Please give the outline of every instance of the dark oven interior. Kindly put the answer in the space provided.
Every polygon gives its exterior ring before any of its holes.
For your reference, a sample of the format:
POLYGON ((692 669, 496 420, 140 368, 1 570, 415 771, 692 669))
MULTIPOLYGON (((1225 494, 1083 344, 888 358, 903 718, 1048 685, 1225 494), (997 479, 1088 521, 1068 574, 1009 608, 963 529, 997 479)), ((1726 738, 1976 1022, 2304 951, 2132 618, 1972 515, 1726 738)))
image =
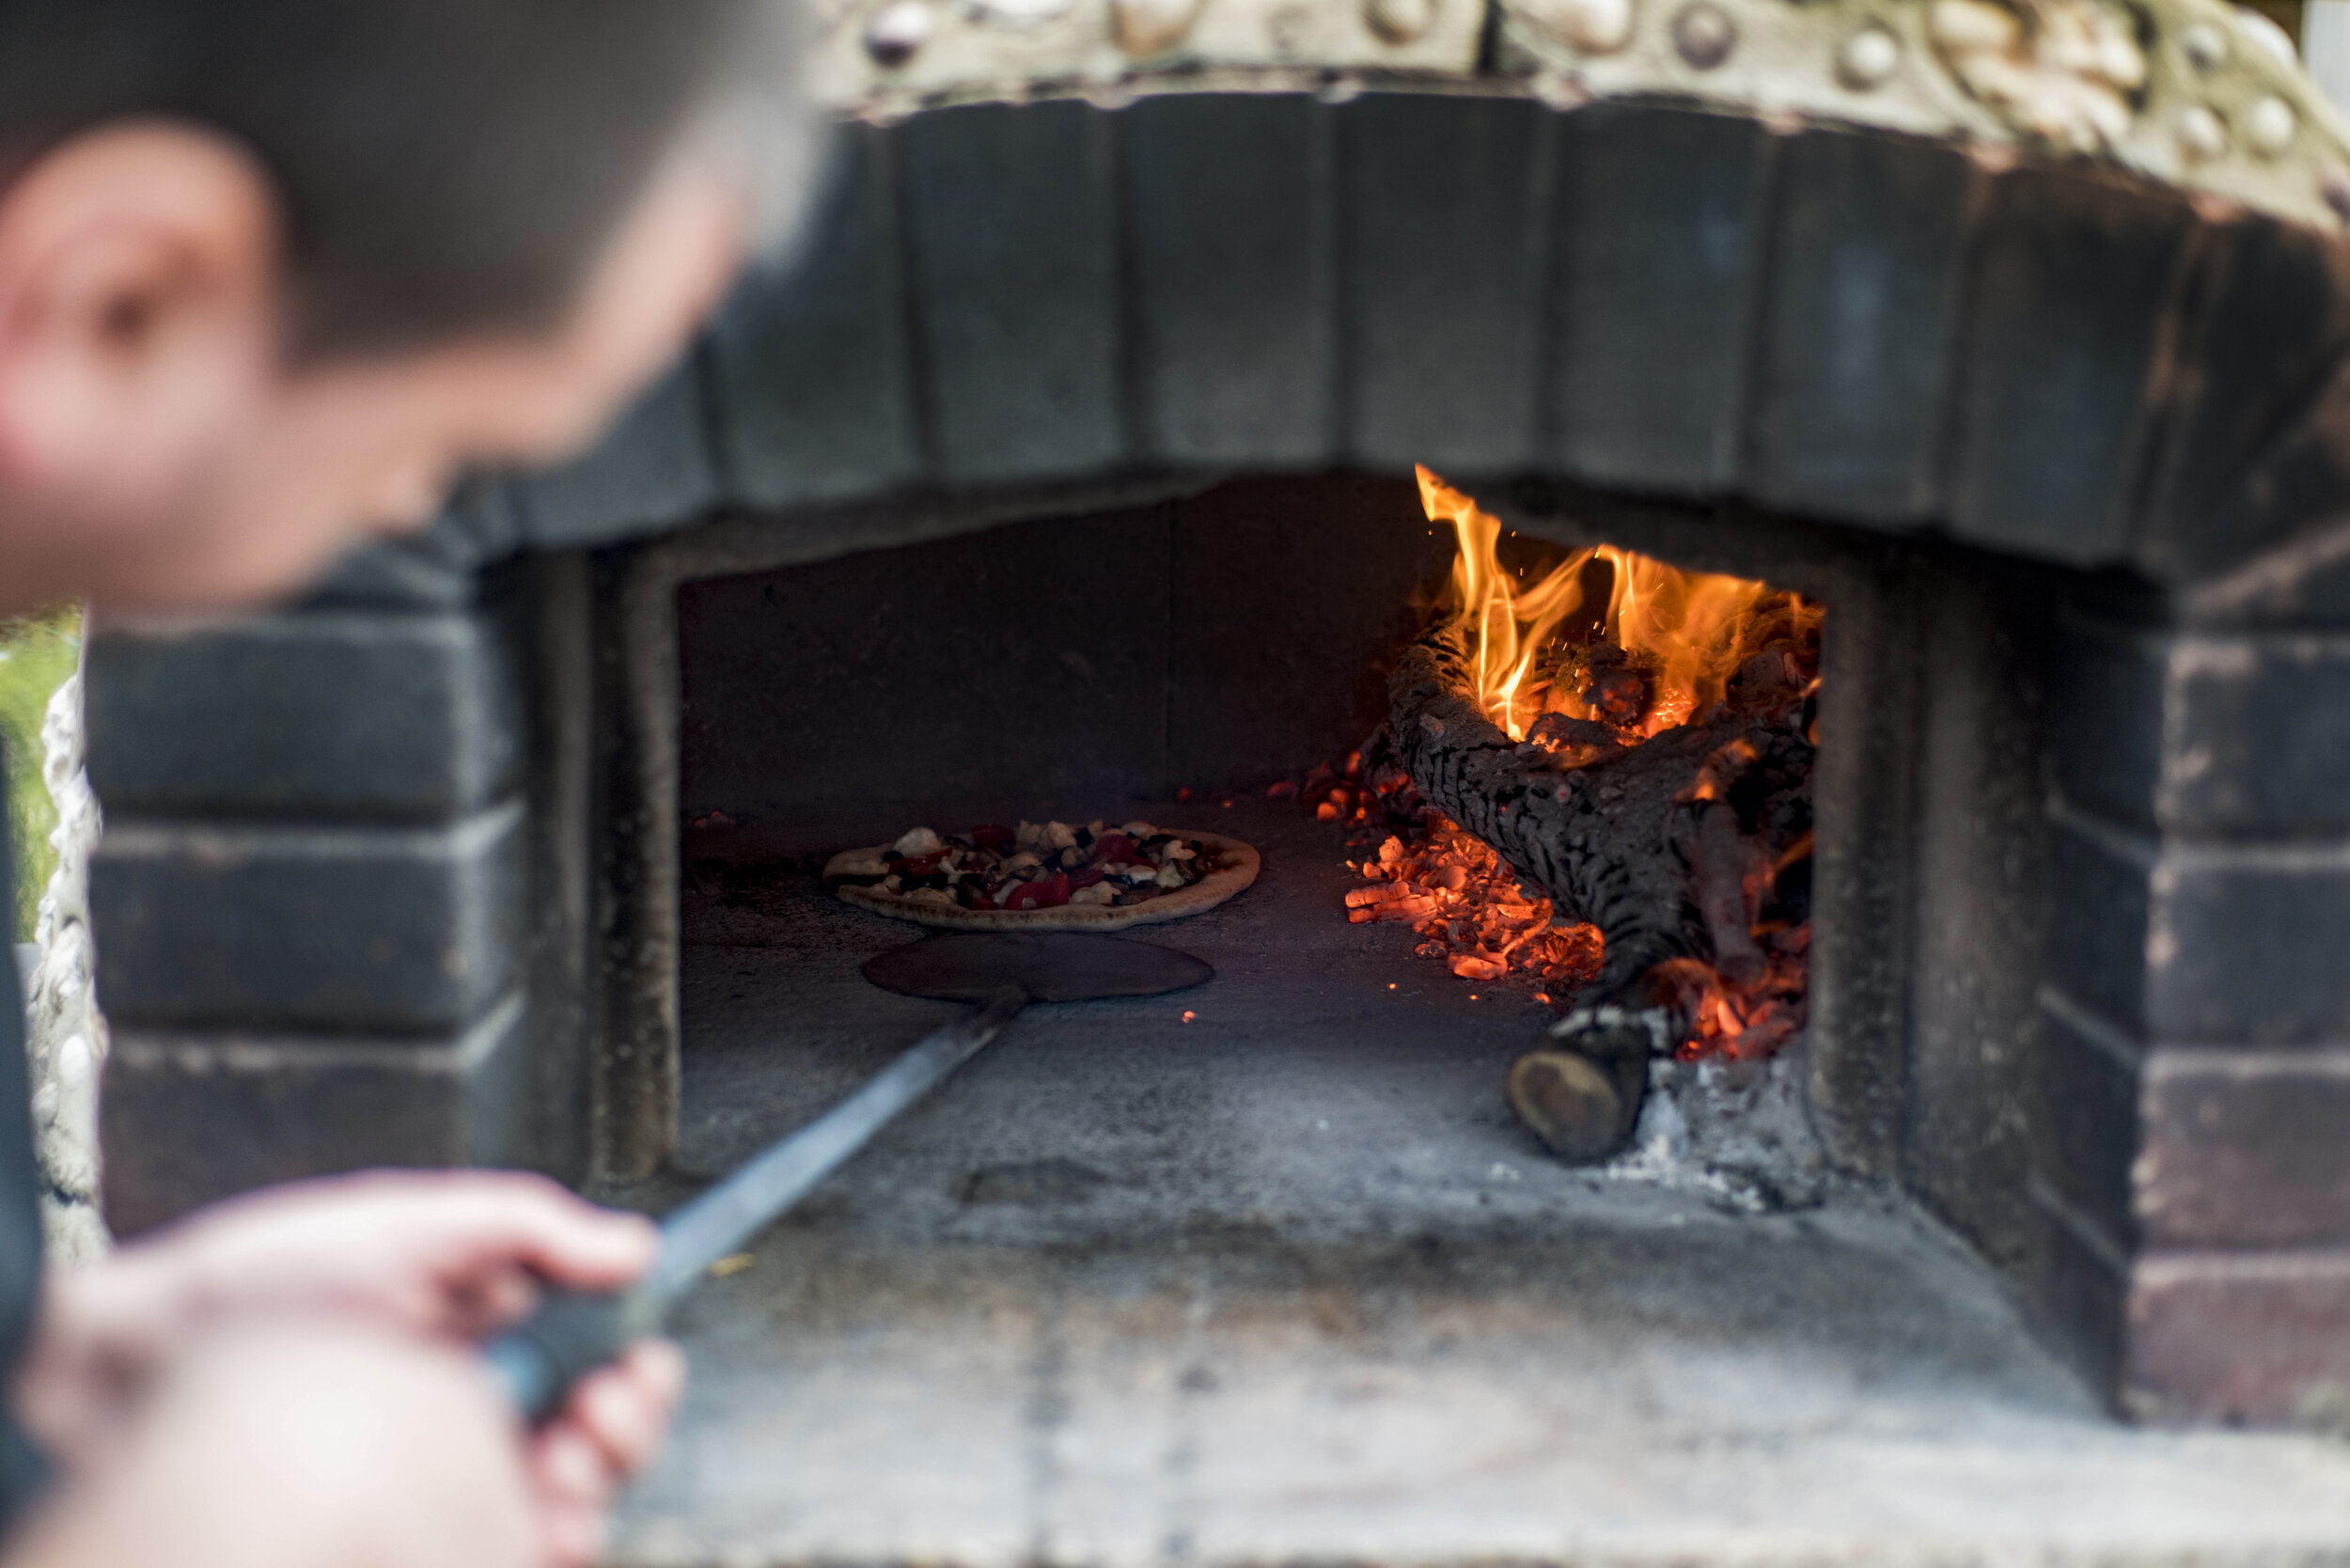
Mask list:
MULTIPOLYGON (((818 876, 835 851, 888 842, 914 825, 1147 820, 1239 836, 1264 855, 1257 885, 1217 910, 1130 933, 1208 959, 1214 981, 1169 998, 1075 1004, 1031 1014, 945 1103, 921 1110, 833 1198, 837 1222, 903 1239, 1050 1247, 1226 1246, 1233 1237, 1444 1247, 1579 1231, 1644 1234, 1682 1208, 1796 1224, 1887 1183, 1907 1187, 2010 1277, 2031 1269, 2017 1038, 2029 1026, 2044 921, 2040 644, 2025 631, 2049 588, 2033 573, 1951 550, 1867 543, 1816 525, 1520 493, 1500 496, 1521 564, 1597 541, 1789 588, 1825 604, 1809 1026, 1780 1048, 1659 1063, 1628 1157, 1601 1170, 1554 1161, 1512 1111, 1504 1078, 1575 996, 1524 972, 1480 982, 1403 921, 1350 922, 1348 902, 1383 836, 1315 808, 1389 712, 1387 671, 1440 610, 1460 548, 1410 479, 1343 473, 1243 480, 787 564, 755 525, 674 568, 682 1069, 677 1168, 713 1176, 827 1105, 950 1007, 878 991, 857 965, 922 931, 841 903, 818 876), (1922 986, 1938 1004, 1913 1016, 1904 1000, 1922 986)), ((1832 1248, 1795 1288, 1810 1301, 1847 1288, 1832 1248)))

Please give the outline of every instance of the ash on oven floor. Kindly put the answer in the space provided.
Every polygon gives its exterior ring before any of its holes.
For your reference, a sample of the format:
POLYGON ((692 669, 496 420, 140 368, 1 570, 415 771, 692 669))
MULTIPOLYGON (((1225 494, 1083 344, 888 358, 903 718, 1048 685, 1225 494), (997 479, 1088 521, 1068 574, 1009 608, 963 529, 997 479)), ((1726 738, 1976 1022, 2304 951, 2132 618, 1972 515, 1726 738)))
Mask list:
MULTIPOLYGON (((1739 1107, 1716 1092, 1613 1171, 1569 1171, 1540 1156, 1501 1102, 1501 1073, 1544 1014, 1523 992, 1470 986, 1411 953, 1408 931, 1346 924, 1336 832, 1262 802, 1146 811, 1246 838, 1266 852, 1261 884, 1223 910, 1140 933, 1214 963, 1218 980, 1185 996, 1039 1009, 754 1248, 760 1263, 707 1285, 680 1325, 697 1373, 675 1443, 624 1517, 619 1560, 659 1568, 807 1564, 1259 1564, 1276 1561, 1721 1563, 2315 1564, 2350 1562, 2350 1444, 2306 1436, 2159 1434, 2113 1423, 2031 1336, 1998 1279, 1898 1199, 1821 1179, 1797 1138, 1737 1139, 1706 1123, 1739 1107)), ((901 806, 768 839, 721 878, 688 879, 682 1168, 713 1175, 836 1099, 950 1010, 867 986, 856 964, 918 932, 831 901, 784 860, 762 881, 757 860, 882 839, 923 819, 901 806)))

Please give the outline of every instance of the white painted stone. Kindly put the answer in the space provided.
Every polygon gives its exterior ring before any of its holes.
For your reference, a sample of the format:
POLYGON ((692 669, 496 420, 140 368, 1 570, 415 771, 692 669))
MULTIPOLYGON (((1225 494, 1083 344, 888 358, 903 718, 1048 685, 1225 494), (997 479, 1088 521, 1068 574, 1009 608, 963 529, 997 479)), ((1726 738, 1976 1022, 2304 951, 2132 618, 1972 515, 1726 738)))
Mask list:
POLYGON ((1699 71, 1710 71, 1724 64, 1736 47, 1738 29, 1731 15, 1710 0, 1694 0, 1675 15, 1671 29, 1676 51, 1686 64, 1699 71))
POLYGON ((1409 43, 1425 35, 1435 19, 1438 0, 1367 0, 1364 11, 1367 25, 1384 40, 1392 44, 1409 43))
POLYGON ((2301 65, 2299 51, 2295 39, 2277 23, 2265 14, 2247 7, 2238 7, 2235 13, 2238 28, 2249 40, 2288 69, 2298 71, 2301 65))
POLYGON ((2231 52, 2226 33, 2211 23, 2197 23, 2183 29, 2179 36, 2180 48, 2191 65, 2201 71, 2208 72, 2225 65, 2231 52))
POLYGON ((2188 157, 2201 160, 2214 159, 2224 155, 2230 148, 2228 128, 2217 113, 2205 105, 2195 104, 2182 111, 2177 119, 2176 131, 2182 149, 2188 157))
POLYGON ((2290 146, 2298 129, 2297 118, 2289 104, 2274 95, 2257 100, 2245 113, 2243 124, 2246 144, 2256 154, 2267 158, 2279 156, 2290 146))
POLYGON ((895 0, 874 15, 866 31, 866 47, 874 59, 885 65, 899 64, 911 57, 929 40, 936 27, 936 14, 928 0, 895 0))
POLYGON ((1114 28, 1119 47, 1130 56, 1141 59, 1160 55, 1176 46, 1187 36, 1200 12, 1202 0, 1112 0, 1114 28))
POLYGON ((1886 28, 1869 25, 1849 35, 1839 48, 1836 73, 1844 86, 1858 90, 1871 90, 1891 78, 1901 60, 1901 42, 1886 28))
POLYGON ((54 693, 43 720, 44 780, 59 816, 51 839, 58 863, 39 908, 36 939, 39 956, 28 989, 27 1027, 28 1067, 34 1099, 36 1156, 50 1192, 42 1200, 44 1229, 51 1257, 68 1262, 97 1256, 111 1245, 100 1211, 99 1083, 107 1043, 106 1024, 96 1004, 88 912, 88 864, 102 826, 99 806, 84 770, 82 684, 78 673, 54 693))

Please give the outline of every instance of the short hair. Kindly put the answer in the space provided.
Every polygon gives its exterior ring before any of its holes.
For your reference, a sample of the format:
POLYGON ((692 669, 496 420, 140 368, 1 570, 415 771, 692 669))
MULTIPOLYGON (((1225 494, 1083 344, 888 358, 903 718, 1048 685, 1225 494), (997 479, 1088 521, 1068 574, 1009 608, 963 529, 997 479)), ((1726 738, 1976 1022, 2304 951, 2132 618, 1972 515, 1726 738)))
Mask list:
POLYGON ((798 87, 798 28, 790 0, 0 0, 0 154, 14 170, 78 133, 110 122, 154 116, 197 122, 246 145, 271 172, 283 211, 291 341, 304 355, 382 352, 480 330, 539 330, 558 321, 608 238, 697 117, 754 102, 770 132, 762 155, 802 177, 814 136, 798 87))

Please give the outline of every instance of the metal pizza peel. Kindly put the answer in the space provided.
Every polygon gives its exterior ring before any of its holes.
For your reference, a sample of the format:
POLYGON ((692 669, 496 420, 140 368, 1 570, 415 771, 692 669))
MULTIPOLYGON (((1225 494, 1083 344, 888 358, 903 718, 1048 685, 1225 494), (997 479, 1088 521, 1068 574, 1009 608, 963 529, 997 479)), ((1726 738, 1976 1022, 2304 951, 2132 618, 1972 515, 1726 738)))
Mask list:
POLYGON ((932 1032, 825 1114, 779 1140, 664 1221, 658 1260, 646 1277, 628 1292, 604 1295, 554 1290, 532 1316, 484 1345, 484 1355, 520 1410, 537 1423, 559 1408, 573 1382, 659 1325, 717 1262, 783 1215, 887 1126, 997 1037, 1030 1004, 1162 995, 1213 979, 1213 966, 1192 956, 1150 943, 1089 933, 989 933, 938 935, 881 954, 862 967, 871 982, 901 994, 979 1004, 975 1010, 932 1032))

